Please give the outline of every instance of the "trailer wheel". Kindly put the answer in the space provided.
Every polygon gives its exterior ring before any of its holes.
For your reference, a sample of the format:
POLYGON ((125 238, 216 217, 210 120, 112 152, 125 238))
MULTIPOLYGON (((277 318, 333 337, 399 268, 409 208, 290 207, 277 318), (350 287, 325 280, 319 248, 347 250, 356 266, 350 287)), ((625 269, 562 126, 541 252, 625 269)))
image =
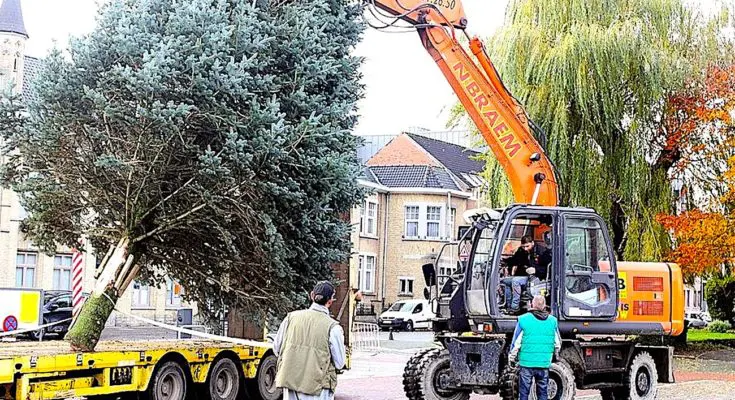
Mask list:
POLYGON ((208 380, 208 391, 209 399, 214 400, 235 400, 238 394, 240 383, 240 375, 236 365, 230 358, 221 358, 215 363, 210 372, 208 380))
POLYGON ((277 357, 274 354, 270 354, 262 359, 259 365, 255 379, 246 380, 247 389, 251 399, 258 400, 276 400, 281 399, 282 393, 282 389, 276 388, 277 357))
POLYGON ((450 363, 450 357, 447 350, 439 349, 432 349, 420 352, 410 359, 404 371, 404 390, 408 398, 412 400, 469 400, 470 393, 466 391, 460 391, 446 387, 449 379, 450 363))
POLYGON ((628 371, 628 376, 626 380, 626 387, 622 391, 622 400, 655 400, 658 389, 658 374, 654 360, 648 352, 641 352, 634 357, 628 371))
POLYGON ((149 384, 147 396, 150 400, 184 400, 187 392, 187 379, 183 369, 176 361, 168 361, 156 368, 156 371, 149 384))

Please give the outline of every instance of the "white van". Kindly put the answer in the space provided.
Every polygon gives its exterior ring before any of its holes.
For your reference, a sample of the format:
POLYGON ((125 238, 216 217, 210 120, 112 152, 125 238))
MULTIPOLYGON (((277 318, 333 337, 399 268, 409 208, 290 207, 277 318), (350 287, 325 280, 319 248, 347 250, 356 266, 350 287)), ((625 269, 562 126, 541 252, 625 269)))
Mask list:
POLYGON ((383 331, 391 328, 398 330, 404 329, 408 331, 412 331, 417 328, 431 328, 431 319, 435 317, 427 300, 419 299, 413 299, 411 300, 400 300, 396 302, 386 311, 381 314, 378 319, 378 325, 383 331))

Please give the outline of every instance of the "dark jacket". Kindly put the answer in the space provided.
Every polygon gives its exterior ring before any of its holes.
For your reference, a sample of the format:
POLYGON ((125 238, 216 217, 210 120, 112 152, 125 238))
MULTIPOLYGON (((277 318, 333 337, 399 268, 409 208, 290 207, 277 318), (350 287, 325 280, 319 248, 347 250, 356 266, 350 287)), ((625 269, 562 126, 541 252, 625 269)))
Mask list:
POLYGON ((534 267, 536 271, 534 275, 541 280, 545 280, 547 276, 547 270, 552 260, 552 253, 551 249, 535 244, 530 253, 519 247, 513 256, 509 257, 506 262, 509 267, 517 266, 515 276, 527 276, 526 268, 534 267))

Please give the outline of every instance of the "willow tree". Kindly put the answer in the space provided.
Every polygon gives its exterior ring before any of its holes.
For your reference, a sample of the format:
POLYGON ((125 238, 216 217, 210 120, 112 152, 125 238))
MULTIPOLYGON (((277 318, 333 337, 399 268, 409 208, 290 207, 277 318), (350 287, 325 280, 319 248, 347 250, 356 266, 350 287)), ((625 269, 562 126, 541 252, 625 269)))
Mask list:
POLYGON ((101 262, 96 287, 66 336, 74 349, 93 350, 117 299, 135 279, 160 281, 165 274, 182 283, 188 296, 205 312, 208 304, 231 305, 248 315, 259 316, 265 311, 285 312, 304 301, 315 281, 331 277, 331 264, 346 259, 350 249, 348 224, 339 217, 363 196, 355 180, 359 173, 355 139, 350 132, 355 122, 355 105, 362 91, 359 81, 359 59, 350 55, 362 32, 361 10, 346 0, 324 0, 264 2, 221 0, 113 0, 101 9, 97 28, 89 35, 71 43, 68 58, 57 51, 48 57, 34 85, 36 98, 25 106, 10 99, 0 103, 0 130, 10 159, 3 171, 4 182, 18 192, 30 217, 23 223, 26 234, 50 253, 60 244, 72 245, 84 237, 86 251, 96 251, 101 262))
MULTIPOLYGON (((488 41, 491 56, 505 83, 546 135, 539 139, 557 168, 561 204, 593 207, 610 222, 616 254, 622 258, 647 260, 658 259, 670 245, 668 235, 655 221, 655 215, 669 211, 672 201, 668 173, 671 165, 654 138, 660 134, 662 114, 668 96, 683 86, 686 77, 699 74, 704 62, 723 51, 715 35, 722 21, 719 17, 709 20, 684 5, 682 0, 644 0, 628 1, 596 0, 510 0, 503 27, 488 41)), ((489 153, 485 176, 490 182, 490 200, 497 206, 511 198, 502 171, 489 153)))

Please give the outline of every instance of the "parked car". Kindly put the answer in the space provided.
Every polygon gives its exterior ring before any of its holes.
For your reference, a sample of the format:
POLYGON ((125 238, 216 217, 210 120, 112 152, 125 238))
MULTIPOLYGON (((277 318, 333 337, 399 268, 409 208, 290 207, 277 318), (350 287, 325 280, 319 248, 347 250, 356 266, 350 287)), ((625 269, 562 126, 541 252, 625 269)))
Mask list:
POLYGON ((396 302, 386 311, 381 314, 378 319, 378 325, 383 330, 392 329, 397 330, 404 329, 408 331, 412 331, 417 328, 431 328, 431 319, 435 317, 427 300, 419 299, 414 300, 401 300, 396 302))
MULTIPOLYGON (((72 292, 67 290, 53 290, 49 291, 44 291, 43 320, 43 325, 72 318, 72 292)), ((67 321, 40 330, 31 332, 31 336, 35 339, 39 339, 42 331, 45 339, 48 335, 55 335, 61 339, 68 331, 71 321, 67 321)), ((85 298, 89 295, 85 293, 83 295, 85 298)))
POLYGON ((709 312, 705 311, 705 312, 700 313, 701 318, 708 324, 712 322, 712 318, 709 312))
POLYGON ((685 321, 689 328, 705 328, 708 324, 702 317, 699 313, 691 312, 687 312, 685 315, 685 321))

